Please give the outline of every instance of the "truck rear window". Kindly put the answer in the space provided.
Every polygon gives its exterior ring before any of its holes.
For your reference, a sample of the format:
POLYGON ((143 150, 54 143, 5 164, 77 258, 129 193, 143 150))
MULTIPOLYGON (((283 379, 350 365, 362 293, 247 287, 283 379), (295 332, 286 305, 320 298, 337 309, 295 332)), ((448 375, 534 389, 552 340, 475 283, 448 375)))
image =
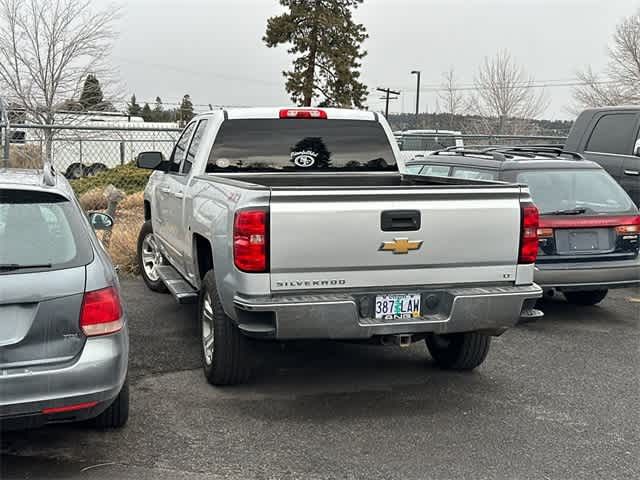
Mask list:
POLYGON ((397 171, 396 161, 387 136, 381 125, 375 121, 352 120, 266 119, 226 120, 222 125, 209 156, 206 172, 215 173, 242 171, 272 171, 276 170, 295 171, 328 170, 333 171, 397 171))

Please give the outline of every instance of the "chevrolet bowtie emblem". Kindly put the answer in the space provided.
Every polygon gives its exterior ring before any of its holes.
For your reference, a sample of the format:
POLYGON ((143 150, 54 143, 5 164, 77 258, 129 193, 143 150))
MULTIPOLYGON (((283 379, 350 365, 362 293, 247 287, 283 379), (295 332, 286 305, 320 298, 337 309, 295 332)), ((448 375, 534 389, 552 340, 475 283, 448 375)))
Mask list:
POLYGON ((422 240, 410 240, 407 238, 396 238, 392 241, 387 241, 383 242, 380 248, 381 251, 393 251, 394 254, 407 254, 411 250, 417 250, 422 246, 423 242, 422 240))

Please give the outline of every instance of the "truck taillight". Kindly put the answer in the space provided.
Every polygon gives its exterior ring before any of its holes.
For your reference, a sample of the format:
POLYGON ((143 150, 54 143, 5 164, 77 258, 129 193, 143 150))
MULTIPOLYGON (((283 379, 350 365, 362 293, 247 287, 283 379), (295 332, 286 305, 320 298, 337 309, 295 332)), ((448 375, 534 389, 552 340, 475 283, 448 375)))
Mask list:
POLYGON ((521 228, 519 254, 518 264, 526 264, 535 263, 537 256, 539 246, 538 241, 539 213, 537 208, 533 203, 527 202, 522 205, 521 210, 521 228))
POLYGON ((236 212, 234 222, 233 245, 234 262, 236 267, 242 271, 256 273, 267 271, 267 262, 268 234, 267 229, 268 211, 261 209, 248 209, 236 212))
POLYGON ((118 294, 113 286, 103 289, 87 292, 84 294, 80 318, 80 326, 86 336, 94 336, 114 333, 122 329, 123 323, 122 314, 122 310, 118 294))
POLYGON ((279 119, 301 119, 303 118, 308 119, 327 119, 327 115, 325 111, 320 109, 283 109, 279 111, 279 119))

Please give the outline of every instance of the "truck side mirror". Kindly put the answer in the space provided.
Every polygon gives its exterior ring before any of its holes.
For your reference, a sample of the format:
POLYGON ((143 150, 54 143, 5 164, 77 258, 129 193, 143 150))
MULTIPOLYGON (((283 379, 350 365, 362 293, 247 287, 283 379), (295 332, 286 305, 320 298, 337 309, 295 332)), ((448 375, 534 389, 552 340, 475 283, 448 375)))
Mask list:
POLYGON ((160 169, 163 165, 165 161, 164 157, 162 153, 157 151, 140 152, 136 159, 136 163, 137 167, 145 169, 156 170, 160 169))

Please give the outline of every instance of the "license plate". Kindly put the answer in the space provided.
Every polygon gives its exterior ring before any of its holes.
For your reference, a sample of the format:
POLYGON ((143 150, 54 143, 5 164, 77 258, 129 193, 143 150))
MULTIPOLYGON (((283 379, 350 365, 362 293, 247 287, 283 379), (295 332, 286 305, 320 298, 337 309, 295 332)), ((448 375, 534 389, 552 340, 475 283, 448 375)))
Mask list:
POLYGON ((599 250, 599 240, 597 232, 592 231, 588 231, 580 232, 571 231, 569 234, 569 246, 572 251, 588 251, 599 250))
POLYGON ((420 302, 421 298, 419 294, 396 294, 392 295, 380 295, 376 296, 375 307, 375 318, 384 320, 407 319, 415 318, 420 316, 420 302))

